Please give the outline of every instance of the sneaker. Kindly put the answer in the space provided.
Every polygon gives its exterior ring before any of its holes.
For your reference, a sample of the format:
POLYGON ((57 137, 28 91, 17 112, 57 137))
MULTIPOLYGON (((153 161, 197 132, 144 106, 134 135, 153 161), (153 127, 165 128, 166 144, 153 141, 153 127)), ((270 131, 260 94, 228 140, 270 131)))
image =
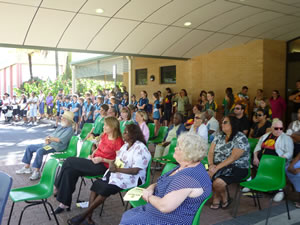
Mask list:
POLYGON ((35 170, 32 175, 31 174, 30 180, 36 180, 40 178, 40 172, 39 172, 35 170))
POLYGON ((32 169, 29 167, 30 168, 26 168, 24 165, 24 167, 16 171, 16 174, 31 174, 32 173, 32 169))
POLYGON ((34 122, 34 125, 37 126, 38 125, 37 122, 34 122))
POLYGON ((244 193, 250 192, 250 189, 246 187, 245 186, 242 190, 243 194, 244 193))
POLYGON ((278 202, 282 201, 284 197, 284 193, 281 191, 280 191, 274 196, 273 200, 274 202, 278 202))

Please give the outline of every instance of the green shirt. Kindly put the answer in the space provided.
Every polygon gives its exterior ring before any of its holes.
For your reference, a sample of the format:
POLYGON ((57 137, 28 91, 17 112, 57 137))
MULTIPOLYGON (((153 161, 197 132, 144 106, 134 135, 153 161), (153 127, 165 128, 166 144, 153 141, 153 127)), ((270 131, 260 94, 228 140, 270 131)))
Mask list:
POLYGON ((210 102, 212 103, 207 102, 205 106, 205 110, 210 109, 216 112, 218 107, 216 102, 214 101, 210 102))

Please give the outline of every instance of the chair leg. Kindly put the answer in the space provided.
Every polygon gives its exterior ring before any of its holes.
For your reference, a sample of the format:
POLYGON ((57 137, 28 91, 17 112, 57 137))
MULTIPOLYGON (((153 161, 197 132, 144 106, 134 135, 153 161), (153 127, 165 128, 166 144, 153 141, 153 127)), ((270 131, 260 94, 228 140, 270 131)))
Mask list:
POLYGON ((125 206, 125 205, 122 194, 121 193, 120 191, 119 193, 123 206, 125 206))
POLYGON ((236 189, 233 201, 232 216, 234 211, 235 206, 237 203, 236 204, 237 200, 237 196, 240 188, 238 187, 240 187, 238 183, 237 184, 236 189))
POLYGON ((49 219, 50 221, 51 219, 51 218, 47 208, 44 200, 43 199, 41 200, 43 204, 49 219))
POLYGON ((253 190, 251 190, 252 196, 254 203, 255 208, 257 205, 256 200, 256 196, 253 190))
POLYGON ((102 214, 103 211, 105 200, 102 204, 100 212, 100 215, 99 215, 101 218, 102 214))
POLYGON ((127 201, 125 208, 124 212, 125 211, 127 211, 129 203, 129 201, 127 201))
POLYGON ((228 185, 226 185, 227 197, 228 201, 230 199, 230 195, 228 185))
POLYGON ((57 219, 56 214, 55 215, 54 210, 51 204, 46 200, 45 203, 49 205, 51 209, 53 215, 55 219, 57 225, 59 225, 59 223, 57 219))
POLYGON ((259 210, 263 209, 261 207, 260 201, 258 196, 258 192, 256 190, 255 194, 258 204, 259 210))
POLYGON ((269 207, 267 212, 267 216, 265 225, 267 225, 268 224, 268 220, 271 213, 272 204, 273 200, 273 197, 271 197, 269 207))
POLYGON ((42 165, 40 169, 40 171, 43 171, 43 169, 48 157, 48 154, 47 154, 44 161, 43 161, 42 165))
POLYGON ((285 202, 288 216, 289 221, 291 219, 289 211, 288 201, 287 194, 285 190, 283 190, 285 197, 285 202))
POLYGON ((78 195, 77 198, 77 202, 76 200, 77 203, 81 201, 79 199, 80 195, 82 186, 84 180, 83 176, 80 184, 78 195))
POLYGON ((235 218, 237 214, 238 206, 239 208, 240 199, 242 191, 241 189, 238 193, 237 200, 234 206, 233 217, 235 218))
POLYGON ((13 201, 11 209, 9 216, 8 222, 7 225, 11 224, 10 223, 11 218, 14 207, 14 203, 15 204, 13 201))

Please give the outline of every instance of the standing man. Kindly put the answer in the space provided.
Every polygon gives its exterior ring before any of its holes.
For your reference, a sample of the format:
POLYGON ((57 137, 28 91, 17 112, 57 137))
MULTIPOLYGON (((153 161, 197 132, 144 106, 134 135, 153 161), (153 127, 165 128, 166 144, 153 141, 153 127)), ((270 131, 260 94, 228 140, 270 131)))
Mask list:
POLYGON ((247 86, 243 86, 241 92, 240 92, 234 96, 234 103, 232 107, 232 109, 234 109, 236 104, 240 104, 244 105, 245 109, 245 114, 248 115, 248 111, 250 103, 250 100, 248 94, 247 96, 248 91, 248 87, 247 86))
POLYGON ((45 144, 39 144, 31 145, 27 146, 26 150, 23 157, 22 162, 25 163, 25 166, 19 170, 16 171, 16 174, 28 174, 32 173, 30 180, 36 180, 40 178, 40 170, 42 163, 44 155, 55 152, 59 152, 64 151, 67 147, 70 140, 73 135, 73 129, 72 127, 74 114, 70 111, 66 111, 62 116, 61 127, 57 128, 54 132, 45 138, 45 144), (36 156, 32 165, 35 170, 33 171, 30 166, 31 160, 34 152, 36 152, 36 156))
POLYGON ((26 108, 28 104, 30 108, 29 110, 30 110, 29 118, 30 117, 28 124, 29 126, 31 121, 32 123, 32 125, 37 125, 37 121, 36 123, 37 117, 37 109, 38 97, 37 99, 36 94, 37 93, 33 92, 31 93, 31 97, 28 99, 27 104, 25 108, 26 108))
POLYGON ((297 119, 297 114, 298 110, 300 107, 300 80, 297 80, 296 85, 296 90, 289 96, 289 100, 293 102, 293 109, 291 117, 292 117, 292 121, 298 120, 297 119))

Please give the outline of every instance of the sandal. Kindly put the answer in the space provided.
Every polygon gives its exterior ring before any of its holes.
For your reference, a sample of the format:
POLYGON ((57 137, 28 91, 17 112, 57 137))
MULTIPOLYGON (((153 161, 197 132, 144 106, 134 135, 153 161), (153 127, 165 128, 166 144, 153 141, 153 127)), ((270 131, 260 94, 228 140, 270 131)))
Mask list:
POLYGON ((221 209, 225 209, 228 208, 231 203, 232 203, 232 199, 228 199, 226 202, 222 203, 221 207, 223 208, 221 209))
POLYGON ((216 210, 221 208, 221 202, 217 203, 213 203, 210 205, 210 209, 216 210))
POLYGON ((72 218, 67 220, 67 223, 70 225, 79 225, 83 222, 85 218, 83 216, 79 215, 76 216, 72 218))
POLYGON ((95 225, 97 224, 93 221, 89 222, 88 219, 85 219, 82 224, 83 225, 95 225))
POLYGON ((296 208, 300 208, 300 202, 295 202, 295 206, 296 208))

